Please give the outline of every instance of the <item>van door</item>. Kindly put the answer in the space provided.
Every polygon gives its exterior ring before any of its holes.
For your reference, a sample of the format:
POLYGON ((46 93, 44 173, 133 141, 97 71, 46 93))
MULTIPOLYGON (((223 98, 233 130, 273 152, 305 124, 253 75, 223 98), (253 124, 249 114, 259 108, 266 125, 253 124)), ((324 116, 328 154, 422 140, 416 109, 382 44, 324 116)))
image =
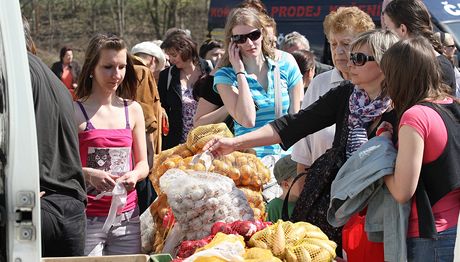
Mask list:
POLYGON ((39 189, 39 172, 37 143, 31 84, 19 2, 14 0, 0 0, 0 135, 0 261, 29 262, 40 261, 41 254, 40 229, 40 203, 38 195, 39 189))

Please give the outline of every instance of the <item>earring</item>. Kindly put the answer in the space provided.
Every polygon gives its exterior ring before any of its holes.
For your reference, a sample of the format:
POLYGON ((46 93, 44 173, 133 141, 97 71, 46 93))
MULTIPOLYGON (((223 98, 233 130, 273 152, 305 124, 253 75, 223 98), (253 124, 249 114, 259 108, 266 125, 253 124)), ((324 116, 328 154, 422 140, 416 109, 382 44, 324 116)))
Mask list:
POLYGON ((90 78, 93 78, 93 75, 91 73, 90 78))

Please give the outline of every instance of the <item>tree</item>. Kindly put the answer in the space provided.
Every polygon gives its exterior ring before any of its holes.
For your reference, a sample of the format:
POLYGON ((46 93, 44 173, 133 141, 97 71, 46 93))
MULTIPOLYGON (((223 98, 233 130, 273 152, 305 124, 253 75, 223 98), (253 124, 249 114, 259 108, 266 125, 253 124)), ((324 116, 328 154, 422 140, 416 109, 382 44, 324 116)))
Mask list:
POLYGON ((32 35, 40 51, 39 54, 45 62, 56 60, 60 48, 64 45, 73 46, 75 58, 81 61, 83 56, 83 52, 90 38, 96 33, 114 33, 122 37, 131 46, 139 42, 157 39, 162 39, 167 29, 174 27, 190 30, 195 41, 199 44, 203 41, 207 34, 207 17, 209 5, 209 0, 115 0, 50 0, 46 1, 30 0, 20 0, 22 12, 28 19, 32 27, 32 35), (50 56, 50 58, 42 56, 50 56))

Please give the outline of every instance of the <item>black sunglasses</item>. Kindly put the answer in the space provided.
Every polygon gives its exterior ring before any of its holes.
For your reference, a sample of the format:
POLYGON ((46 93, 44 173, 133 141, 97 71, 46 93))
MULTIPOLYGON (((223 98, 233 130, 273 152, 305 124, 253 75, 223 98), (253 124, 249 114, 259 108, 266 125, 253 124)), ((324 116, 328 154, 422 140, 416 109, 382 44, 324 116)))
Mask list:
POLYGON ((375 59, 373 56, 369 56, 362 53, 350 53, 350 61, 356 66, 363 66, 366 62, 371 61, 375 61, 375 59))
POLYGON ((256 30, 246 34, 236 35, 232 35, 230 40, 238 44, 244 44, 247 40, 248 37, 251 41, 254 41, 260 38, 262 33, 261 32, 260 30, 256 30))

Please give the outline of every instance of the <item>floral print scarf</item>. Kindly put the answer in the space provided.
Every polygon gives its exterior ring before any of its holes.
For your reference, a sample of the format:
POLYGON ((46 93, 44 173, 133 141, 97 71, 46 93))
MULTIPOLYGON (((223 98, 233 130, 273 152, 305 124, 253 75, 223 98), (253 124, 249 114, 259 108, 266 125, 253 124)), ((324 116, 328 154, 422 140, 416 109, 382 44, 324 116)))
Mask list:
POLYGON ((367 129, 372 122, 377 118, 383 115, 391 105, 391 100, 388 96, 382 97, 380 96, 373 100, 371 100, 366 92, 357 86, 355 86, 354 90, 349 99, 349 107, 350 113, 348 119, 348 125, 349 131, 346 149, 346 157, 348 158, 366 142, 368 142, 367 129))

